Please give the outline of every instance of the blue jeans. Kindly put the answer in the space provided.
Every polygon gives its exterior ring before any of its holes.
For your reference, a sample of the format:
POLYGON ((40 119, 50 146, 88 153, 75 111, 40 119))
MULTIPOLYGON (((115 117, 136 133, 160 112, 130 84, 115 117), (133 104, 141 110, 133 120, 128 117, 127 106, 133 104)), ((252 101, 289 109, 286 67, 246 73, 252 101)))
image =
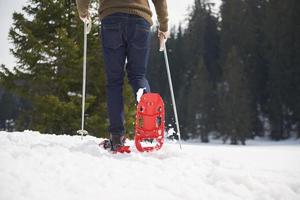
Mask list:
POLYGON ((101 24, 101 31, 104 61, 107 85, 106 84, 107 92, 107 102, 110 126, 109 124, 109 133, 113 135, 124 135, 124 128, 123 91, 123 82, 126 69, 129 82, 135 95, 140 88, 145 88, 145 92, 149 92, 150 88, 146 76, 146 71, 149 54, 150 42, 150 25, 144 18, 134 15, 122 13, 116 13, 102 19, 101 24), (127 64, 125 64, 127 58, 127 64))

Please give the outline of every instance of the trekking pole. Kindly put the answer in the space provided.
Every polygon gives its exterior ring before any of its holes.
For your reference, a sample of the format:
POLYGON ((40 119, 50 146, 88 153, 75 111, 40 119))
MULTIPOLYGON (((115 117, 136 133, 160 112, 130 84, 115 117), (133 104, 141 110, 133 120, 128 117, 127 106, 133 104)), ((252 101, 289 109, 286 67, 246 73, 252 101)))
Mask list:
MULTIPOLYGON (((181 136, 180 132, 179 123, 177 112, 176 104, 174 94, 172 82, 170 70, 169 65, 167 50, 165 42, 163 48, 164 53, 165 63, 166 63, 166 67, 168 78, 170 89, 172 101, 174 113, 176 122, 178 138, 179 140, 180 149, 182 149, 181 142, 181 136)), ((162 48, 161 49, 162 51, 162 48)))
POLYGON ((85 107, 85 103, 86 85, 86 64, 87 46, 87 38, 88 30, 87 32, 88 26, 87 22, 84 22, 84 44, 83 61, 83 78, 82 95, 82 105, 81 126, 81 130, 78 130, 77 133, 81 135, 81 140, 82 140, 84 135, 88 135, 88 133, 85 129, 84 131, 84 123, 85 107))

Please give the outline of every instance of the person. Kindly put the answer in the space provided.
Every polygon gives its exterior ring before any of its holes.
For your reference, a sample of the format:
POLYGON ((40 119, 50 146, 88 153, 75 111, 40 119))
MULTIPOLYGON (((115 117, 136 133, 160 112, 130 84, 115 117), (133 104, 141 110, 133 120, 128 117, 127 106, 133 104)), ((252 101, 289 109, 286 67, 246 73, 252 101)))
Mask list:
MULTIPOLYGON (((148 0, 99 0, 99 7, 98 11, 101 23, 101 32, 102 44, 106 77, 107 101, 109 120, 109 126, 108 130, 110 135, 109 141, 104 141, 104 148, 108 148, 114 151, 123 146, 125 141, 124 116, 122 91, 124 75, 126 69, 129 82, 134 92, 135 96, 139 89, 143 89, 147 92, 150 92, 150 87, 146 77, 146 72, 150 47, 150 28, 153 24, 151 17, 152 15, 148 0)), ((156 11, 159 24, 158 37, 162 49, 168 37, 168 19, 167 0, 152 0, 156 11)), ((87 23, 91 23, 90 13, 88 12, 90 0, 76 0, 79 16, 81 20, 87 23)))

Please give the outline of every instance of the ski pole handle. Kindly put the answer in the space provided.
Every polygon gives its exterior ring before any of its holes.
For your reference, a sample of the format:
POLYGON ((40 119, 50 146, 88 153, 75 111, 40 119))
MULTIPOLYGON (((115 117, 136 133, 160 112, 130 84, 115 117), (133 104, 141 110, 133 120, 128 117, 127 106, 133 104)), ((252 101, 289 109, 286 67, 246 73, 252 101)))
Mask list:
POLYGON ((159 51, 164 51, 166 47, 166 44, 165 46, 167 39, 159 39, 160 41, 160 46, 159 51))
POLYGON ((167 31, 165 32, 158 30, 158 36, 160 43, 160 47, 159 51, 165 51, 163 50, 167 47, 165 45, 167 40, 169 36, 169 32, 167 31))

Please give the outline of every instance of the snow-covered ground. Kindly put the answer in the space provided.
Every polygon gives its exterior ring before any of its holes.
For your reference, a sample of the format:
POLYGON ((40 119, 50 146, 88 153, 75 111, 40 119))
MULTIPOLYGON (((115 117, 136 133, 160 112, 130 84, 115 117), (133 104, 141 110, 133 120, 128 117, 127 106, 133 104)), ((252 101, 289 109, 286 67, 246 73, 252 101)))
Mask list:
POLYGON ((129 154, 110 154, 96 145, 102 140, 92 137, 87 137, 82 140, 77 136, 62 136, 46 135, 28 131, 14 133, 0 132, 0 200, 100 200, 105 199, 112 200, 116 199, 137 200, 193 200, 234 200, 238 199, 245 200, 300 200, 300 145, 299 141, 291 143, 269 143, 265 145, 251 141, 248 146, 235 146, 215 144, 207 145, 191 143, 184 143, 182 152, 177 144, 167 143, 160 151, 152 153, 138 153, 132 146, 133 152, 129 154))

